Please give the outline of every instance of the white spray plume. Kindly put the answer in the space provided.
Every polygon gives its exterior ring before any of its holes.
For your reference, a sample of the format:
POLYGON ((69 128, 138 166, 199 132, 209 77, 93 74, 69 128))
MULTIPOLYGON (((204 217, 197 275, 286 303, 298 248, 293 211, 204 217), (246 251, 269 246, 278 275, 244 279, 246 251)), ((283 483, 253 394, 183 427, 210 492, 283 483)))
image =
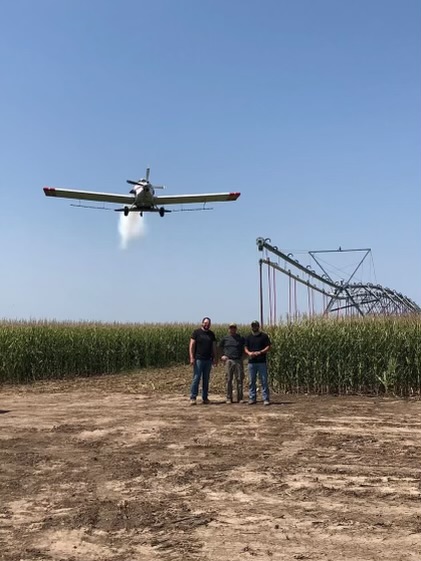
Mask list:
POLYGON ((122 212, 120 215, 118 230, 119 230, 121 246, 122 249, 126 249, 128 245, 129 241, 136 239, 145 235, 145 226, 144 217, 142 217, 137 213, 131 213, 126 217, 122 212))

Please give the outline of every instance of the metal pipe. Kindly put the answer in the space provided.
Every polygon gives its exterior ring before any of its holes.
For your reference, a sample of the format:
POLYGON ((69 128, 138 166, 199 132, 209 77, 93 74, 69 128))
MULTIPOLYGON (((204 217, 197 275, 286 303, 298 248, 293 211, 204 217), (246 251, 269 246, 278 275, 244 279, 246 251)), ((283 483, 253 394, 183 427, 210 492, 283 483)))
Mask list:
POLYGON ((259 261, 259 284, 260 304, 260 324, 263 329, 263 283, 262 268, 262 264, 263 262, 261 258, 259 261))

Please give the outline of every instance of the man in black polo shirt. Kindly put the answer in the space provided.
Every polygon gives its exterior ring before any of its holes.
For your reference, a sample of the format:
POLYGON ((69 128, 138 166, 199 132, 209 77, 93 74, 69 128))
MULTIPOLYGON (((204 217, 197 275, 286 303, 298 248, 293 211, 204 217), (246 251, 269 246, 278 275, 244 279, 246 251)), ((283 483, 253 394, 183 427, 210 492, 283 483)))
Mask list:
POLYGON ((219 343, 219 347, 222 354, 221 359, 225 364, 226 380, 226 403, 232 403, 233 399, 233 380, 235 377, 237 394, 237 401, 240 403, 243 399, 243 381, 244 377, 243 364, 244 345, 245 339, 237 331, 237 326, 234 322, 229 325, 229 331, 228 335, 224 336, 219 343))
POLYGON ((202 379, 202 400, 203 404, 209 404, 208 394, 210 374, 212 365, 217 363, 217 359, 216 338, 214 332, 210 330, 211 322, 209 317, 203 318, 201 328, 194 330, 191 336, 189 347, 190 362, 193 366, 193 378, 190 395, 190 404, 195 406, 199 388, 200 379, 202 379))
POLYGON ((245 344, 245 352, 249 358, 248 364, 249 378, 249 405, 256 404, 256 385, 257 375, 259 374, 262 390, 264 405, 270 405, 270 401, 266 357, 267 353, 270 349, 271 343, 268 335, 260 330, 260 323, 256 320, 251 323, 252 333, 246 337, 245 344))

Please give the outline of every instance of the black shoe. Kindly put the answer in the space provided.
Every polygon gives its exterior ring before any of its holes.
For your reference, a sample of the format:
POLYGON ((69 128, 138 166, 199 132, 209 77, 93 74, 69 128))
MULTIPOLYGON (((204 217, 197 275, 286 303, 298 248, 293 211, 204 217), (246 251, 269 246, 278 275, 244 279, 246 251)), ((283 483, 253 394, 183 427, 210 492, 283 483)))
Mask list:
POLYGON ((210 400, 208 399, 203 399, 202 402, 204 405, 210 404, 210 400))

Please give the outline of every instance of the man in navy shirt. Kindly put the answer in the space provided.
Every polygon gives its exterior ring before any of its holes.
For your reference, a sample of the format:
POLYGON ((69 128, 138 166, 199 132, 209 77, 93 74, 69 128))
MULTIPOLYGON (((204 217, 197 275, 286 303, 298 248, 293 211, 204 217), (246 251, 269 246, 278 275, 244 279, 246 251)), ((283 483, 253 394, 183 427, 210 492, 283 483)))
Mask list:
POLYGON ((262 390, 264 405, 270 405, 270 401, 268 381, 267 364, 267 354, 270 349, 271 343, 268 335, 260 330, 260 323, 256 320, 251 323, 252 333, 245 338, 245 352, 249 358, 248 362, 249 382, 249 404, 252 405, 256 403, 256 385, 257 375, 259 374, 262 390))
POLYGON ((203 404, 209 404, 208 394, 210 374, 212 366, 217 364, 217 359, 216 338, 214 332, 210 330, 211 325, 211 321, 209 317, 203 317, 201 328, 194 330, 191 336, 189 347, 190 362, 193 366, 193 378, 190 395, 190 404, 195 406, 199 388, 200 379, 202 379, 202 400, 203 404))

